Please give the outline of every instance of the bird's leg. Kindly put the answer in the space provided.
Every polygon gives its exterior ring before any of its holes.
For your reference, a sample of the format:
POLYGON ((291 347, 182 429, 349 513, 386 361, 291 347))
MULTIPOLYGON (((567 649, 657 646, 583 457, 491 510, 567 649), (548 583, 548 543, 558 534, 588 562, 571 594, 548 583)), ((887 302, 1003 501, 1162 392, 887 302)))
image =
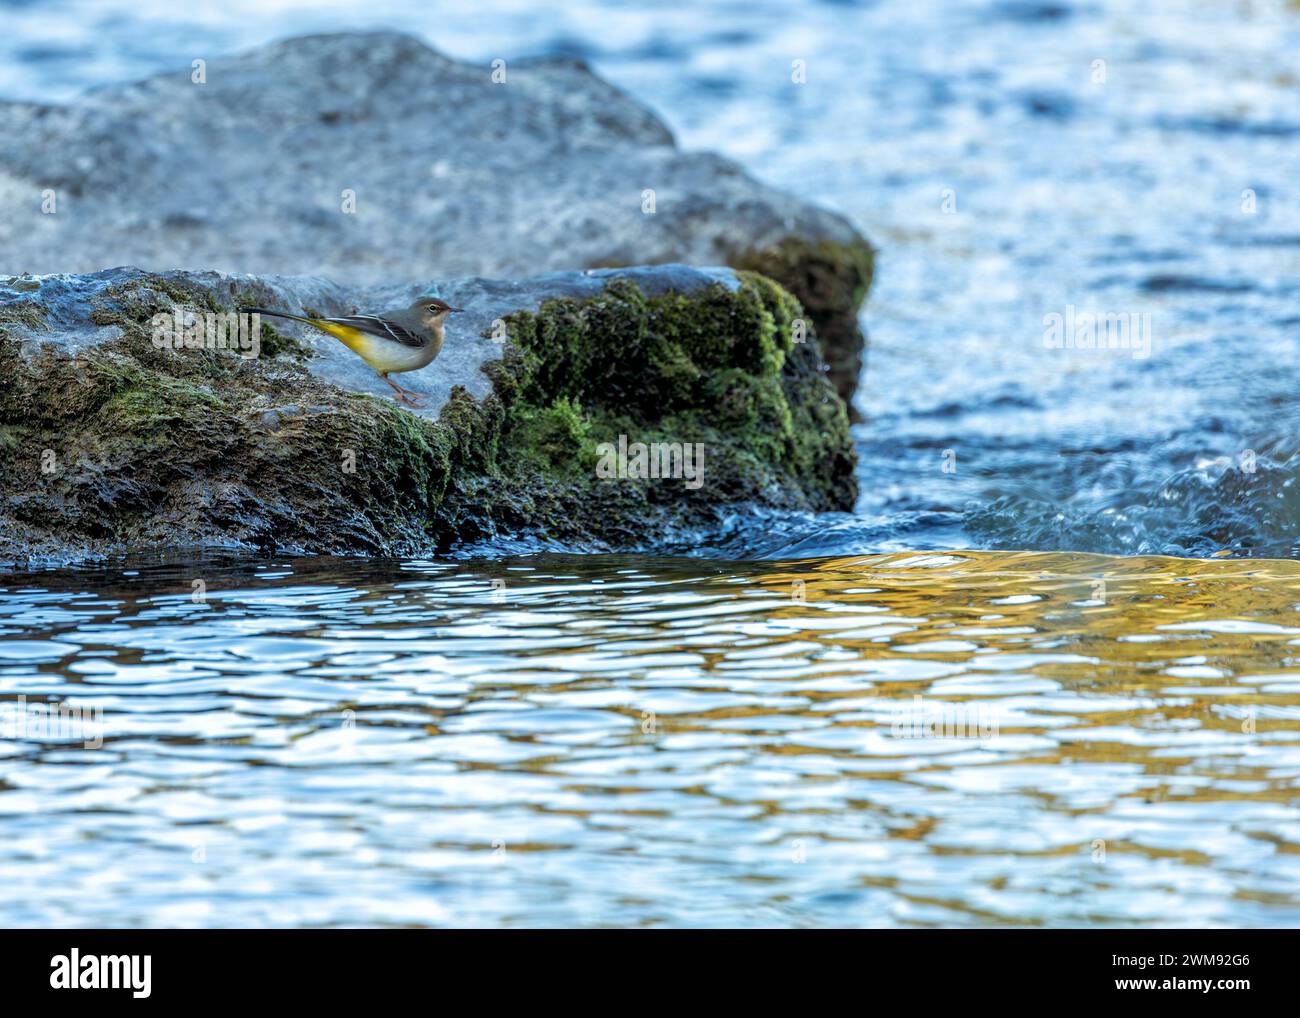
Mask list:
POLYGON ((423 397, 425 394, 413 390, 399 384, 398 387, 410 397, 419 398, 423 397))
POLYGON ((414 408, 418 408, 422 405, 412 398, 413 394, 390 379, 386 373, 382 373, 378 375, 395 390, 396 396, 398 402, 414 408))

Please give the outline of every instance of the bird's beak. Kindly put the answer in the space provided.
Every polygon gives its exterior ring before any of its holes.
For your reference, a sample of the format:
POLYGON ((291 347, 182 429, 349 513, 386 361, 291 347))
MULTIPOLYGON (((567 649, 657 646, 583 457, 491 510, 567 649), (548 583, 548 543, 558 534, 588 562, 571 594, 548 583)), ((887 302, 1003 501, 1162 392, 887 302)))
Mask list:
POLYGON ((465 310, 464 308, 449 307, 447 312, 461 312, 465 310))

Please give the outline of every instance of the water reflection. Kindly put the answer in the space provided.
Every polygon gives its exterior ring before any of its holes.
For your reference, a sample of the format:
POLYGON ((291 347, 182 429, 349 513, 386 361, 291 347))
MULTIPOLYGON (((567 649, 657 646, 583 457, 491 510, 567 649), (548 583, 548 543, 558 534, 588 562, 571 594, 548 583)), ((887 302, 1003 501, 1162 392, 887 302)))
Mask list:
POLYGON ((751 565, 638 557, 552 557, 482 562, 203 564, 8 578, 0 603, 0 914, 11 925, 668 924, 836 925, 1027 924, 1285 925, 1300 922, 1300 668, 1300 564, 961 552, 751 565), (54 701, 100 716, 102 747, 38 723, 54 701))

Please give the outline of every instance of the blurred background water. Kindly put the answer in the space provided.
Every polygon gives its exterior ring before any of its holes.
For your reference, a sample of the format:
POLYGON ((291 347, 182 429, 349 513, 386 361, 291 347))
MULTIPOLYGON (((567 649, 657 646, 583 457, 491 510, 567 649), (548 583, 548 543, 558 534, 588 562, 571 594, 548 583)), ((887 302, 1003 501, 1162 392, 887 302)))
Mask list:
POLYGON ((468 10, 408 1, 366 3, 1 2, 0 96, 49 101, 300 32, 402 28, 461 60, 574 55, 657 109, 686 148, 724 151, 764 180, 847 213, 880 248, 877 282, 863 317, 872 341, 859 398, 860 505, 854 515, 740 518, 692 558, 541 556, 452 562, 185 562, 0 578, 0 920, 13 924, 1293 925, 1300 921, 1300 667, 1300 568, 1289 562, 1179 561, 1149 555, 1296 556, 1300 415, 1292 374, 1300 326, 1300 8, 1267 2, 719 2, 677 7, 600 1, 483 0, 468 10), (1151 355, 1044 348, 1044 316, 1069 308, 1152 317, 1151 355), (49 702, 102 710, 102 747, 38 725, 49 702), (974 719, 978 732, 931 736, 917 720, 974 719), (794 59, 807 61, 807 83, 791 84, 794 59))
POLYGON ((0 96, 56 101, 95 85, 145 75, 295 33, 373 27, 411 30, 451 57, 478 61, 546 54, 578 57, 658 110, 686 148, 718 150, 736 158, 761 179, 847 213, 880 248, 878 279, 864 316, 872 344, 860 396, 861 501, 856 514, 831 521, 785 517, 723 536, 713 551, 724 556, 841 554, 928 547, 1073 549, 1112 553, 1293 555, 1300 521, 1300 408, 1293 379, 1300 329, 1300 4, 1259 0, 1156 0, 1136 8, 1125 0, 881 0, 875 3, 726 0, 680 6, 596 0, 555 5, 509 0, 462 5, 386 0, 358 4, 247 0, 179 6, 162 0, 4 2, 6 32, 0 42, 0 96), (1070 307, 1151 318, 1151 356, 1044 348, 1044 317, 1070 307), (807 83, 791 84, 793 60, 806 61, 807 83))

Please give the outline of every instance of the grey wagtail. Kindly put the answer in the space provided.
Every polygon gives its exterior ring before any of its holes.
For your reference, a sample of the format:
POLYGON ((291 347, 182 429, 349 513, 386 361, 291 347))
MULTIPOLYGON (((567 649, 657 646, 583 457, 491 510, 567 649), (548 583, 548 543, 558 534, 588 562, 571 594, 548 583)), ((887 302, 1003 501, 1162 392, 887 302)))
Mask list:
POLYGON ((415 400, 422 395, 397 384, 388 375, 423 368, 437 357, 443 345, 443 323, 448 313, 463 311, 435 298, 424 297, 406 309, 382 315, 363 315, 329 318, 310 317, 258 307, 242 307, 240 312, 264 314, 303 322, 339 340, 363 359, 394 391, 399 402, 416 408, 421 405, 415 400))

